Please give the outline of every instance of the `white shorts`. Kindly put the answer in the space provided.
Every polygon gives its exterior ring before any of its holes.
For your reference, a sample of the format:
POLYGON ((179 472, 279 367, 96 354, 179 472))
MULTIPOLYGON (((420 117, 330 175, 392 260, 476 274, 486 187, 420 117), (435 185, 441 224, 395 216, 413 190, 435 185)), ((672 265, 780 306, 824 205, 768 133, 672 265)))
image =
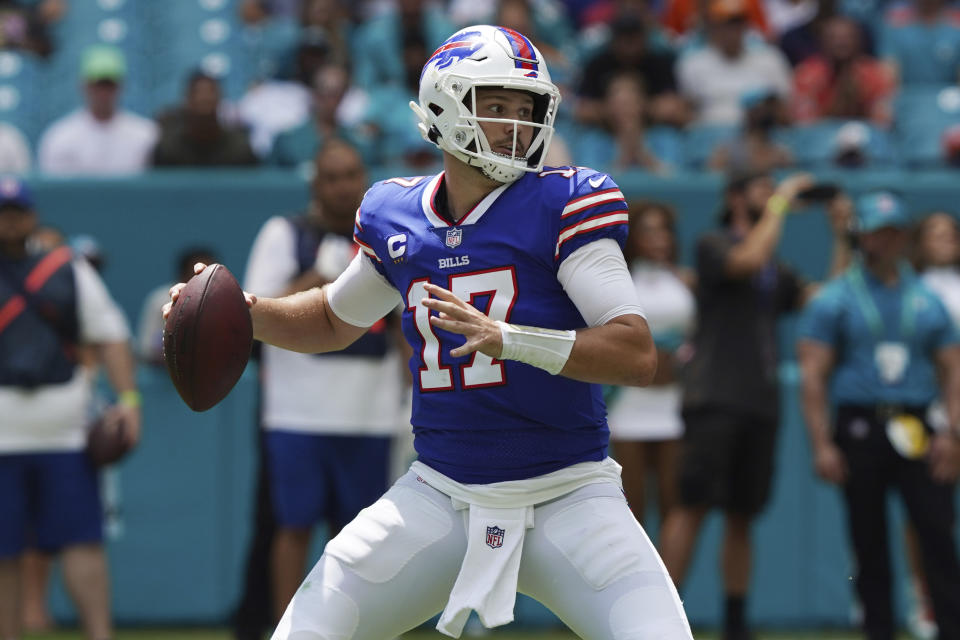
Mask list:
MULTIPOLYGON (((466 552, 465 511, 455 511, 449 497, 418 480, 416 474, 409 471, 375 504, 363 510, 329 545, 292 600, 271 639, 276 640, 389 640, 423 623, 444 609, 466 552)), ((543 603, 579 636, 593 640, 693 640, 678 594, 652 544, 630 512, 620 489, 611 483, 592 484, 534 508, 535 526, 525 533, 517 590, 543 603)))

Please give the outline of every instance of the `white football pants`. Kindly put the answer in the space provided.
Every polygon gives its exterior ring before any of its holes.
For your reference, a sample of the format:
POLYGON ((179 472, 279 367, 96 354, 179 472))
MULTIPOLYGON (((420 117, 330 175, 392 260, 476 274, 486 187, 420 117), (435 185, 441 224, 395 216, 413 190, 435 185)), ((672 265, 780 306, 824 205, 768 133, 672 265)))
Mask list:
MULTIPOLYGON (((461 566, 466 547, 465 511, 454 511, 450 498, 419 480, 409 471, 374 505, 363 510, 329 545, 294 596, 271 640, 390 640, 430 619, 444 609, 461 566)), ((631 513, 619 488, 612 484, 592 484, 534 508, 534 526, 525 533, 517 590, 543 603, 584 640, 693 640, 678 594, 653 545, 631 513)))

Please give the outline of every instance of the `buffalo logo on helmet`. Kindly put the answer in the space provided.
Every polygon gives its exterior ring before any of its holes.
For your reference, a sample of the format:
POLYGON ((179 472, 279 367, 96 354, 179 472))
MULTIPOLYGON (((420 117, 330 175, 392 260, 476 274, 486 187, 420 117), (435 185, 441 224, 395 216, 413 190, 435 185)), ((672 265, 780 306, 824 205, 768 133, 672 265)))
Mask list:
POLYGON ((427 68, 435 63, 437 69, 443 69, 463 59, 471 56, 484 46, 484 42, 479 31, 470 31, 466 32, 459 32, 446 41, 433 53, 424 66, 421 75, 421 80, 427 68))
POLYGON ((490 548, 495 549, 502 547, 505 531, 505 530, 496 526, 486 527, 486 543, 490 548))

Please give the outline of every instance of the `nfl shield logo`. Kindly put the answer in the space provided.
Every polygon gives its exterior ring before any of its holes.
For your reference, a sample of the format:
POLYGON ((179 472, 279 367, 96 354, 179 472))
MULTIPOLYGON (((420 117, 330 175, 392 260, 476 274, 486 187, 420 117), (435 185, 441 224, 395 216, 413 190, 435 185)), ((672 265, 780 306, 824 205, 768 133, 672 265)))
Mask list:
POLYGON ((486 543, 490 548, 494 549, 502 547, 505 530, 495 526, 486 528, 486 543))
POLYGON ((449 248, 455 248, 461 244, 462 240, 462 228, 456 227, 447 230, 446 234, 445 243, 449 248))

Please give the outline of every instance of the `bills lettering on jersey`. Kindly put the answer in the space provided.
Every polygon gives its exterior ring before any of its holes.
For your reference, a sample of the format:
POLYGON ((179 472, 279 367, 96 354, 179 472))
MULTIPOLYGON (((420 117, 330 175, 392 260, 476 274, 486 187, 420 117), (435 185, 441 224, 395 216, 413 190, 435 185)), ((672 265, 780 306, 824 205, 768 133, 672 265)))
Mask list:
POLYGON ((606 454, 608 435, 601 387, 565 378, 516 361, 502 361, 479 352, 452 358, 450 351, 464 344, 465 337, 432 326, 430 310, 423 306, 427 282, 443 287, 495 320, 549 329, 566 330, 583 328, 586 323, 558 280, 557 271, 569 255, 584 245, 605 238, 622 244, 627 234, 627 208, 621 192, 608 176, 585 168, 563 167, 525 176, 495 189, 454 225, 437 212, 435 196, 444 174, 402 184, 381 181, 366 193, 355 230, 356 239, 376 270, 399 291, 404 301, 402 329, 414 352, 409 364, 413 380, 412 422, 420 460, 461 483, 482 483, 531 477, 586 460, 601 460, 606 454), (393 257, 404 246, 403 261, 393 257), (451 244, 455 244, 458 256, 451 256, 451 244))
POLYGON ((493 549, 502 548, 505 530, 496 526, 488 527, 486 529, 486 545, 493 549))
POLYGON ((440 269, 446 269, 466 266, 470 264, 470 257, 467 255, 448 258, 439 258, 438 265, 440 269))

